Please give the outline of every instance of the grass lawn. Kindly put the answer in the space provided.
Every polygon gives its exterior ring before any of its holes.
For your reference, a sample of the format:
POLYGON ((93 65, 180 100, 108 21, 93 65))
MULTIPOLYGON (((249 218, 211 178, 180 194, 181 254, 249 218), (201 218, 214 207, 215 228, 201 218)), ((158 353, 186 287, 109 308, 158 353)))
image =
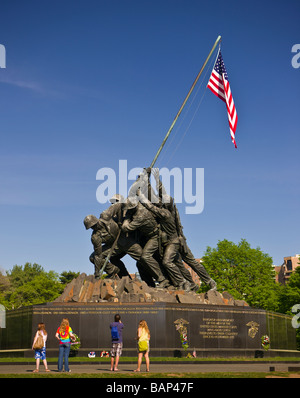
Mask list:
POLYGON ((228 372, 184 373, 185 372, 179 373, 144 373, 142 372, 138 374, 132 373, 116 373, 114 372, 108 373, 55 373, 57 372, 46 373, 40 372, 42 373, 15 374, 0 374, 0 379, 18 378, 35 379, 39 378, 42 379, 60 379, 64 378, 89 379, 140 379, 138 378, 147 379, 153 379, 155 380, 168 378, 177 379, 193 379, 224 378, 235 379, 239 378, 248 379, 283 378, 300 378, 300 372, 297 373, 293 372, 272 372, 272 374, 269 372, 245 372, 241 373, 235 372, 228 372))
MULTIPOLYGON (((156 379, 164 379, 168 378, 177 379, 198 379, 223 378, 238 379, 236 378, 251 379, 278 378, 300 378, 300 372, 221 372, 184 372, 184 363, 179 372, 159 373, 148 372, 150 373, 116 372, 75 373, 60 373, 53 371, 49 373, 45 373, 42 365, 39 373, 5 374, 0 374, 1 379, 5 378, 44 379, 60 379, 64 378, 79 379, 138 379, 142 378, 151 380, 156 379)), ((289 362, 296 361, 299 363, 299 358, 290 357, 284 358, 280 357, 270 358, 241 358, 237 357, 231 358, 184 358, 162 357, 150 357, 150 363, 161 362, 178 363, 187 362, 211 362, 224 361, 228 362, 239 361, 249 361, 257 363, 262 363, 268 361, 274 363, 277 361, 284 362, 289 362)), ((69 357, 70 364, 75 363, 110 363, 110 358, 69 357)), ((0 364, 14 363, 35 365, 35 358, 0 358, 0 364)), ((121 357, 120 364, 125 363, 136 363, 136 357, 121 357)), ((57 358, 47 358, 47 363, 51 364, 57 363, 57 358)))

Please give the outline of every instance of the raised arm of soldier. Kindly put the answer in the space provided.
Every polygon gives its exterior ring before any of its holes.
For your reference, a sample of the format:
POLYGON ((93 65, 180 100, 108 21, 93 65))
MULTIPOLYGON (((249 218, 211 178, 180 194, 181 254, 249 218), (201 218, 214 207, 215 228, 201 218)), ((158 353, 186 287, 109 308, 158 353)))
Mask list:
POLYGON ((159 169, 157 168, 152 168, 151 171, 156 181, 156 189, 160 198, 164 195, 167 195, 167 193, 163 185, 161 180, 160 179, 159 169))
POLYGON ((128 197, 128 198, 135 197, 136 195, 137 190, 141 189, 140 190, 145 194, 148 195, 148 183, 149 175, 146 169, 143 169, 143 170, 140 174, 137 179, 132 185, 129 190, 128 197))
POLYGON ((163 220, 167 220, 170 216, 171 214, 167 209, 160 207, 157 206, 150 202, 146 196, 142 193, 140 189, 139 188, 136 192, 137 195, 141 204, 145 207, 153 214, 158 218, 163 220))

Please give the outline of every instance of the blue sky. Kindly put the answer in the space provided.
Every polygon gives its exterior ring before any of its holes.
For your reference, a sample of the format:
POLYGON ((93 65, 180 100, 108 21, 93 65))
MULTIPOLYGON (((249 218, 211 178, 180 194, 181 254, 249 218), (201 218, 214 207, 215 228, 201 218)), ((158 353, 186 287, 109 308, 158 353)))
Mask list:
MULTIPOLYGON (((205 87, 213 65, 210 61, 195 90, 196 97, 188 103, 157 163, 157 167, 204 168, 204 211, 196 215, 184 214, 184 204, 178 204, 186 237, 195 257, 202 257, 207 246, 216 247, 218 240, 227 239, 237 243, 244 237, 252 247, 259 247, 273 258, 274 264, 281 265, 284 256, 300 254, 299 239, 300 214, 299 153, 299 94, 300 70, 292 67, 292 46, 300 42, 299 29, 300 1, 218 1, 172 0, 25 1, 5 1, 1 4, 0 27, 0 43, 6 47, 6 68, 0 70, 0 268, 7 270, 27 262, 36 262, 48 270, 62 271, 69 270, 94 273, 88 258, 92 250, 90 232, 83 227, 83 218, 88 214, 98 215, 108 206, 99 204, 96 199, 97 182, 96 173, 100 168, 108 167, 118 171, 119 160, 127 160, 128 168, 149 166, 188 91, 218 35, 222 36, 222 52, 239 118, 236 135, 237 149, 231 143, 225 105, 205 87)), ((134 263, 126 256, 125 261, 131 272, 135 271, 134 263)))

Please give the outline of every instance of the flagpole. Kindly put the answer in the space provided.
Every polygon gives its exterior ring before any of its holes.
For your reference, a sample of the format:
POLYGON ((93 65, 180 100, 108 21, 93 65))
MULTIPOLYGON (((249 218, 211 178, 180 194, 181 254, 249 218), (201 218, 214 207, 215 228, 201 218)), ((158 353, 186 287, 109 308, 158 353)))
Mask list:
MULTIPOLYGON (((188 93, 177 114, 174 119, 172 124, 169 129, 163 141, 152 162, 150 167, 151 169, 154 165, 169 136, 175 124, 183 109, 191 94, 201 75, 213 52, 221 39, 221 35, 220 37, 219 35, 213 46, 202 67, 197 76, 188 93)), ((100 274, 99 278, 101 278, 103 273, 106 266, 109 261, 116 244, 120 236, 121 228, 109 252, 101 269, 99 273, 100 274)))
POLYGON ((221 35, 220 37, 219 35, 213 46, 202 67, 197 76, 188 93, 180 108, 171 125, 163 141, 154 158, 150 166, 150 168, 152 168, 156 162, 157 159, 167 140, 170 134, 173 129, 175 124, 183 109, 192 92, 200 77, 205 67, 209 60, 217 45, 221 39, 221 35))

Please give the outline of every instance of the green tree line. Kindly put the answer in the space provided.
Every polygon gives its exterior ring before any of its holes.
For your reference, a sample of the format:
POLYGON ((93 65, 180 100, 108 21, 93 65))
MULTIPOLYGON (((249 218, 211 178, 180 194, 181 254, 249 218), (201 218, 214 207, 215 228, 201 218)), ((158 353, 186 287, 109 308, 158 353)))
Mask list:
POLYGON ((15 265, 12 269, 6 272, 0 272, 0 302, 7 310, 12 309, 16 309, 25 306, 50 302, 57 298, 63 291, 67 283, 80 274, 69 271, 65 271, 59 274, 53 271, 46 272, 42 266, 37 264, 26 263, 24 266, 15 265))
MULTIPOLYGON (((227 291, 236 299, 244 299, 250 306, 272 311, 291 314, 292 307, 296 304, 300 304, 300 267, 292 274, 288 284, 284 285, 276 283, 272 258, 267 254, 262 252, 260 248, 251 248, 249 243, 243 238, 238 244, 225 240, 219 241, 216 248, 207 247, 205 254, 202 258, 203 264, 215 281, 219 292, 227 291)), ((52 301, 62 293, 66 284, 79 274, 71 271, 65 271, 59 274, 53 271, 46 272, 41 265, 27 263, 23 266, 15 265, 12 269, 6 272, 0 273, 0 304, 4 305, 7 310, 23 306, 43 303, 52 301)), ((203 283, 199 291, 204 291, 208 288, 203 283)))
MULTIPOLYGON (((202 258, 203 264, 213 278, 217 283, 217 288, 219 292, 226 291, 236 299, 244 299, 249 305, 249 306, 290 315, 296 315, 292 310, 295 305, 300 305, 300 258, 299 265, 289 278, 289 282, 283 286, 275 281, 275 272, 272 258, 267 254, 262 252, 260 248, 251 248, 249 243, 243 238, 238 244, 236 244, 227 240, 219 241, 216 248, 207 247, 205 254, 202 258)), ((298 323, 297 334, 298 349, 300 349, 300 323, 298 323)), ((200 288, 202 292, 207 288, 204 286, 200 288)))
MULTIPOLYGON (((235 299, 243 299, 252 307, 278 312, 291 314, 291 308, 296 304, 300 304, 300 266, 296 268, 295 272, 290 276, 289 283, 283 285, 276 283, 272 257, 265 253, 259 248, 252 249, 250 245, 244 238, 237 244, 227 240, 219 241, 216 248, 207 247, 205 254, 202 258, 203 264, 213 278, 217 283, 217 288, 220 292, 225 291, 229 292, 235 299)), ((202 292, 205 288, 203 285, 202 292)))

